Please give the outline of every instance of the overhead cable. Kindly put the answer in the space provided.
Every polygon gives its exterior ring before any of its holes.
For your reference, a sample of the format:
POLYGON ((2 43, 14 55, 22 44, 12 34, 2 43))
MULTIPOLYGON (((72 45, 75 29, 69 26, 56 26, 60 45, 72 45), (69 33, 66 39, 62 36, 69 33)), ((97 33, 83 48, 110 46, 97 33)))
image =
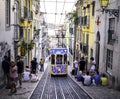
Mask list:
MULTIPOLYGON (((62 12, 63 13, 65 5, 66 1, 65 3, 66 0, 64 0, 64 2, 62 12)), ((62 14, 60 18, 59 25, 60 25, 62 17, 62 14)))
POLYGON ((57 0, 56 1, 55 12, 55 17, 54 24, 56 24, 56 20, 57 10, 57 0))
MULTIPOLYGON (((47 2, 51 3, 56 2, 56 1, 39 1, 42 2, 47 2)), ((57 1, 59 3, 65 3, 62 1, 57 1)), ((73 2, 65 2, 68 3, 75 3, 73 2)))

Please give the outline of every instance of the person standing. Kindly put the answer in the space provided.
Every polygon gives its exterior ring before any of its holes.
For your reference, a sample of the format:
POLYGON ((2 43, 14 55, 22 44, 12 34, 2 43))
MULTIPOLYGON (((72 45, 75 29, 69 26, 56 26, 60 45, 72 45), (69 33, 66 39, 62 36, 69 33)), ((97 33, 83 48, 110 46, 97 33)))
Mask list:
POLYGON ((78 63, 78 58, 77 56, 74 62, 73 61, 73 66, 75 69, 75 75, 79 74, 78 73, 78 65, 79 61, 78 63))
POLYGON ((31 73, 36 74, 36 70, 38 63, 37 62, 37 58, 36 60, 35 56, 31 62, 31 73))
POLYGON ((12 61, 11 64, 10 68, 10 72, 11 86, 11 93, 15 93, 17 91, 16 87, 18 75, 17 70, 17 65, 16 67, 15 62, 12 61))
POLYGON ((40 61, 40 71, 44 71, 44 60, 42 58, 40 61))
POLYGON ((79 63, 79 71, 85 72, 83 71, 85 71, 85 67, 86 63, 84 59, 84 57, 82 57, 79 63))
POLYGON ((8 57, 6 56, 4 56, 4 60, 2 62, 2 66, 4 73, 5 79, 6 83, 5 81, 6 85, 6 89, 9 89, 10 87, 10 74, 9 76, 10 68, 10 62, 8 61, 8 57))
POLYGON ((17 70, 18 74, 19 86, 21 89, 22 85, 22 80, 24 69, 24 62, 22 61, 20 56, 17 56, 17 70))
POLYGON ((91 64, 90 71, 91 76, 94 75, 94 71, 96 70, 96 63, 93 56, 92 58, 91 56, 90 61, 91 64))

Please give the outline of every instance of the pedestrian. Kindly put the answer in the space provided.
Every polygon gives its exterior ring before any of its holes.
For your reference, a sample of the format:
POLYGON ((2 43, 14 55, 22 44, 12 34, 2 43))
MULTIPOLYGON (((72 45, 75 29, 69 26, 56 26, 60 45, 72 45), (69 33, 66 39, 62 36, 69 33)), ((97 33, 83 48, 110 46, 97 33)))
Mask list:
POLYGON ((40 71, 44 71, 44 61, 41 57, 40 64, 39 62, 40 66, 40 71))
POLYGON ((99 85, 101 84, 101 76, 100 76, 98 71, 95 71, 95 74, 93 76, 93 80, 92 80, 94 85, 98 86, 99 85))
POLYGON ((24 69, 24 63, 21 59, 21 56, 17 56, 17 69, 18 75, 19 87, 20 89, 22 86, 22 81, 24 69))
POLYGON ((31 76, 31 82, 37 82, 38 80, 38 76, 35 74, 30 74, 31 76))
POLYGON ((30 80, 30 70, 28 66, 26 66, 26 69, 23 74, 23 81, 27 82, 28 81, 30 80))
POLYGON ((84 56, 83 56, 80 61, 79 64, 79 71, 85 72, 83 71, 85 71, 85 67, 86 63, 84 59, 84 56))
POLYGON ((78 58, 77 56, 73 63, 73 67, 75 68, 75 75, 79 74, 78 73, 78 65, 79 61, 78 63, 78 58))
POLYGON ((9 75, 10 71, 10 62, 8 61, 8 57, 6 56, 4 56, 4 60, 2 62, 2 66, 5 78, 6 89, 9 89, 10 87, 10 73, 9 75))
POLYGON ((17 91, 16 87, 18 75, 17 70, 17 65, 16 67, 15 62, 12 61, 11 64, 10 68, 10 72, 11 86, 11 93, 15 93, 17 91))
POLYGON ((38 59, 34 57, 32 61, 31 62, 31 73, 36 74, 37 64, 38 66, 37 60, 38 59))
POLYGON ((91 56, 90 61, 91 66, 90 69, 90 74, 93 75, 94 75, 96 68, 96 63, 93 56, 92 58, 91 56))
POLYGON ((82 75, 83 77, 82 71, 78 71, 80 72, 74 77, 78 80, 76 81, 82 81, 82 75))
POLYGON ((108 82, 108 80, 106 76, 104 75, 106 74, 102 74, 101 81, 101 85, 103 86, 107 86, 108 82))
POLYGON ((88 70, 87 72, 83 77, 82 81, 83 85, 88 86, 90 86, 92 82, 92 80, 91 75, 90 77, 88 70))

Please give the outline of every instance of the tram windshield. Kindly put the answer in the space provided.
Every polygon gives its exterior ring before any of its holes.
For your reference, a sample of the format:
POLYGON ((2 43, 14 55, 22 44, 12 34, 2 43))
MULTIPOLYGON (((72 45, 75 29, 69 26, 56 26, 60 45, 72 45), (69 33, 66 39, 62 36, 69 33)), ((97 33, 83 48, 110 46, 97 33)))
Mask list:
POLYGON ((62 64, 62 57, 64 56, 60 55, 57 55, 56 58, 56 64, 62 64))
POLYGON ((51 64, 55 64, 55 55, 51 55, 51 64))

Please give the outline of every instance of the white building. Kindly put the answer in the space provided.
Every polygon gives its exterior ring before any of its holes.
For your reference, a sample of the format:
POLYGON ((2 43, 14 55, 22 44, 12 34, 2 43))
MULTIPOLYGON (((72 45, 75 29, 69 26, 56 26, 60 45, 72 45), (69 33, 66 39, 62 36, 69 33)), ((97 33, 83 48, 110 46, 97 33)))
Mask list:
POLYGON ((1 65, 3 58, 4 60, 4 56, 7 55, 9 58, 9 60, 14 60, 14 31, 15 33, 14 28, 15 20, 13 19, 16 19, 14 15, 15 15, 15 8, 14 10, 15 4, 15 0, 0 0, 0 86, 2 85, 4 80, 2 68, 1 69, 2 65, 1 67, 2 63, 1 65))
MULTIPOLYGON (((105 10, 105 12, 101 12, 102 10, 100 6, 99 0, 96 0, 96 11, 95 32, 95 44, 94 48, 95 50, 94 54, 97 64, 98 62, 99 68, 100 73, 105 73, 107 76, 109 81, 109 85, 113 88, 120 90, 120 71, 119 73, 120 69, 120 39, 120 14, 119 14, 118 14, 119 16, 114 16, 118 13, 110 12, 113 10, 105 10)), ((120 2, 119 0, 109 0, 108 8, 107 6, 105 9, 115 9, 119 10, 119 13, 120 13, 120 2)))

